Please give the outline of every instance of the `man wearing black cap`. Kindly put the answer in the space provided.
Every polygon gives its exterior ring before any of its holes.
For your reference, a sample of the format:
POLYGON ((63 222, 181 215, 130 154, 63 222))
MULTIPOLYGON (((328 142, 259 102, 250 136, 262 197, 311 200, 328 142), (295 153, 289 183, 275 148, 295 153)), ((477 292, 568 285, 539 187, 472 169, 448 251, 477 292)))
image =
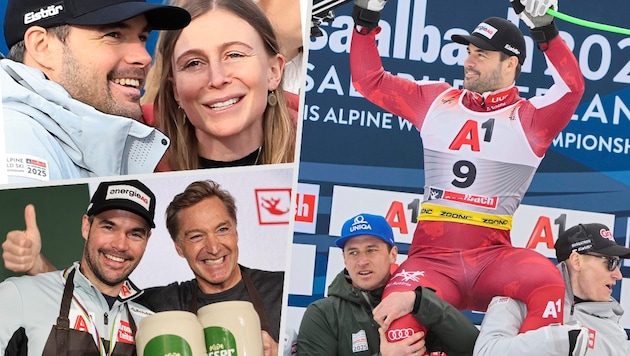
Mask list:
POLYGON ((2 83, 2 97, 9 182, 37 181, 152 172, 168 146, 169 140, 157 130, 137 122, 142 116, 139 102, 142 88, 151 60, 145 46, 150 30, 181 29, 190 22, 190 15, 182 8, 148 3, 143 0, 8 0, 4 23, 4 35, 9 51, 7 58, 0 61, 0 79, 2 83))
POLYGON ((142 182, 134 181, 102 182, 92 197, 87 213, 83 216, 81 230, 85 243, 82 259, 64 270, 29 276, 8 278, 0 284, 0 355, 69 355, 135 355, 134 336, 139 319, 153 312, 132 301, 142 292, 127 277, 135 269, 143 255, 153 227, 156 202, 154 194, 142 182))
POLYGON ((584 355, 626 356, 630 354, 626 332, 619 322, 624 312, 618 302, 611 296, 612 288, 623 277, 620 271, 621 259, 630 258, 630 249, 616 244, 612 233, 607 226, 595 223, 575 225, 559 235, 555 245, 558 267, 563 276, 566 286, 564 318, 564 325, 552 325, 517 335, 519 329, 527 312, 525 304, 507 297, 495 297, 488 308, 475 349, 475 355, 530 355, 534 352, 538 355, 584 355))
MULTIPOLYGON (((155 312, 174 310, 187 310, 194 313, 200 308, 208 304, 232 300, 251 301, 261 321, 264 356, 277 355, 280 333, 284 272, 253 269, 239 264, 239 255, 237 221, 237 210, 235 198, 217 183, 209 180, 190 183, 183 192, 176 195, 166 208, 166 226, 174 242, 178 254, 186 259, 196 278, 189 281, 172 283, 166 286, 146 288, 141 296, 135 301, 148 307, 155 312)), ((26 231, 15 230, 8 233, 7 238, 2 245, 5 267, 15 272, 23 272, 34 275, 57 269, 41 253, 41 238, 36 224, 34 208, 30 206, 25 211, 26 231)))
POLYGON ((381 301, 383 290, 390 276, 390 266, 396 262, 397 252, 392 228, 383 216, 363 213, 348 219, 343 225, 340 237, 334 243, 342 249, 345 269, 338 274, 328 289, 328 297, 311 303, 303 315, 298 336, 298 356, 349 355, 366 354, 373 355, 423 355, 428 351, 446 351, 449 356, 470 355, 478 332, 476 328, 466 317, 453 307, 439 298, 431 290, 424 288, 394 294, 381 301), (420 340, 421 333, 413 335, 402 332, 390 336, 393 342, 388 342, 383 330, 392 319, 409 312, 432 328, 426 340, 420 340), (387 314, 391 318, 382 318, 387 314))
MULTIPOLYGON (((484 310, 495 295, 506 295, 526 302, 529 313, 520 332, 562 321, 564 284, 558 271, 545 257, 532 250, 515 248, 511 245, 510 234, 513 214, 519 205, 546 151, 554 138, 568 123, 584 92, 584 82, 577 61, 566 44, 560 37, 552 16, 546 15, 547 8, 556 7, 556 1, 515 0, 511 4, 529 26, 531 36, 557 73, 553 76, 555 83, 543 96, 526 100, 521 98, 515 82, 526 57, 525 41, 518 27, 503 18, 490 17, 479 24, 470 35, 453 35, 452 40, 467 46, 468 55, 464 63, 463 89, 452 88, 447 82, 415 82, 384 72, 375 41, 383 0, 355 0, 353 15, 355 23, 350 52, 350 64, 354 87, 369 100, 395 115, 408 119, 421 133, 424 152, 424 171, 432 173, 425 176, 424 199, 408 258, 399 269, 424 273, 410 281, 404 273, 395 273, 385 294, 398 290, 412 290, 419 285, 431 287, 444 299, 459 309, 484 310)), ((423 329, 412 317, 406 316, 392 323, 390 329, 408 328, 423 329)))

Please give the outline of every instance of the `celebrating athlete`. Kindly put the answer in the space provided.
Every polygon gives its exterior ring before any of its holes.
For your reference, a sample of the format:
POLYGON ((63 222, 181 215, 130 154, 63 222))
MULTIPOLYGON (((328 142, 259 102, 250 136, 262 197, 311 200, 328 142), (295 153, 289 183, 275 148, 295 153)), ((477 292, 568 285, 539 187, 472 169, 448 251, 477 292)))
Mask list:
MULTIPOLYGON (((480 23, 470 35, 453 35, 453 41, 467 46, 468 55, 464 63, 463 89, 455 88, 444 82, 415 82, 387 73, 382 66, 375 40, 380 12, 385 4, 384 0, 355 0, 353 15, 355 22, 350 54, 351 72, 355 88, 369 100, 384 109, 409 121, 420 131, 424 149, 424 200, 408 257, 388 283, 385 294, 403 290, 412 290, 421 285, 435 289, 438 295, 459 309, 484 310, 494 295, 505 295, 526 303, 528 314, 521 327, 520 332, 563 321, 564 282, 556 267, 544 256, 533 250, 513 247, 510 240, 512 217, 520 203, 546 151, 554 138, 568 123, 584 92, 584 81, 576 59, 559 34, 552 16, 546 14, 547 9, 558 6, 554 0, 514 0, 512 6, 529 27, 531 36, 549 62, 555 84, 543 95, 526 100, 520 97, 515 83, 526 57, 525 40, 518 27, 503 18, 491 17, 480 23)), ((410 314, 392 322, 389 330, 411 327, 424 330, 410 314)))

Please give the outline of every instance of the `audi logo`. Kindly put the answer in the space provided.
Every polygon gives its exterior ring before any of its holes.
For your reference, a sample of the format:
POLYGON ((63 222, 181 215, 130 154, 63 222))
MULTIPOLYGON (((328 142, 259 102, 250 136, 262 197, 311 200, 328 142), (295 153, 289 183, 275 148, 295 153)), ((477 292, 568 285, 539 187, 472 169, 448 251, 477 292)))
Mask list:
POLYGON ((404 339, 409 337, 413 335, 415 331, 411 328, 406 328, 404 329, 398 329, 388 330, 387 336, 390 342, 391 341, 396 341, 404 339))

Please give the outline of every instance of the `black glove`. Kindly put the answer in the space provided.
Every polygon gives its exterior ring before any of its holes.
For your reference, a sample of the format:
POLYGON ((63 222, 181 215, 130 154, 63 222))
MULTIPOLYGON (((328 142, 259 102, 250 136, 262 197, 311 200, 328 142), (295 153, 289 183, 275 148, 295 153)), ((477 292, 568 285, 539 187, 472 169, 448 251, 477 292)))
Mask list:
POLYGON ((383 9, 387 0, 354 0, 354 5, 353 9, 352 16, 356 25, 361 26, 367 29, 367 32, 369 32, 377 27, 380 19, 382 9, 383 9))
POLYGON ((412 314, 416 314, 418 312, 422 298, 422 286, 418 286, 414 291, 416 296, 414 303, 413 309, 412 310, 412 314))

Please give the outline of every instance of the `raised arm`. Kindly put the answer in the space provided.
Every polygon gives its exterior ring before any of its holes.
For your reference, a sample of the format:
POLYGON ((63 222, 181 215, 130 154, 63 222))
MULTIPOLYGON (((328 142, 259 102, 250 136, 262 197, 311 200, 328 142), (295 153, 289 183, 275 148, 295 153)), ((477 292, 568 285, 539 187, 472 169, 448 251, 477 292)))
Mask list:
MULTIPOLYGON (((366 1, 362 0, 355 0, 353 15, 355 22, 355 29, 352 36, 350 54, 350 67, 352 78, 352 82, 356 90, 371 102, 395 115, 403 117, 419 128, 433 100, 442 92, 451 87, 446 82, 427 82, 420 85, 414 81, 399 77, 385 71, 376 44, 376 34, 381 31, 377 24, 380 17, 380 10, 368 10, 364 9, 366 1)), ((369 1, 367 3, 380 3, 384 6, 385 2, 369 1)))
POLYGON ((567 45, 560 36, 552 16, 545 14, 548 8, 557 8, 557 0, 512 0, 511 3, 515 10, 530 28, 531 37, 548 60, 554 83, 544 95, 531 98, 519 109, 519 115, 525 131, 532 147, 538 156, 542 156, 555 137, 566 127, 580 102, 585 89, 585 82, 577 60, 567 45))

